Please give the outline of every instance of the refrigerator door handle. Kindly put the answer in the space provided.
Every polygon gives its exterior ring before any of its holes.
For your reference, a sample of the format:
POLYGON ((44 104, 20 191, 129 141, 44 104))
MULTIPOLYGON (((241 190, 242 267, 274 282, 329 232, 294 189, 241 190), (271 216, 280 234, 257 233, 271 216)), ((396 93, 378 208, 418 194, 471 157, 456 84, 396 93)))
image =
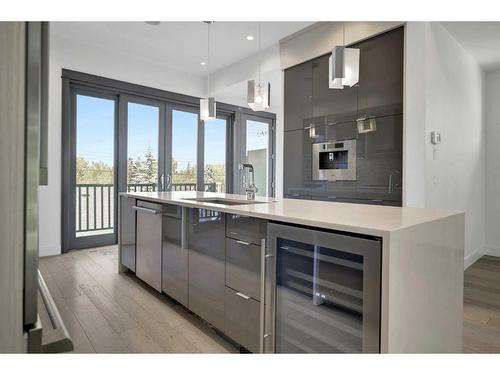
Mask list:
POLYGON ((39 315, 35 328, 30 331, 30 348, 33 352, 50 353, 59 353, 73 351, 73 343, 56 305, 39 270, 38 277, 39 294, 42 304, 40 314, 47 317, 45 324, 49 326, 42 327, 41 321, 45 321, 39 315), (50 340, 46 343, 42 338, 47 336, 50 340), (35 334, 36 332, 36 336, 31 336, 35 334))

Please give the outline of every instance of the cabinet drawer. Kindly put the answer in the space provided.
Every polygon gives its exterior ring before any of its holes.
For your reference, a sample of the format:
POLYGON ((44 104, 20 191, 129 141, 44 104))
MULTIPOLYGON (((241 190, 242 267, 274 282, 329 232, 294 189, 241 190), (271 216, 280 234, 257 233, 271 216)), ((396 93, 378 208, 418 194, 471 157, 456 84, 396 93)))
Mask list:
POLYGON ((267 234, 267 221, 262 219, 254 218, 246 216, 233 214, 226 214, 226 236, 235 239, 255 244, 260 246, 261 242, 261 239, 266 238, 267 234))
POLYGON ((225 289, 225 334, 232 339, 248 350, 254 353, 259 353, 259 335, 260 321, 259 317, 260 307, 260 303, 246 295, 227 287, 225 289))
POLYGON ((226 285, 251 297, 260 301, 261 247, 247 242, 226 238, 226 285))

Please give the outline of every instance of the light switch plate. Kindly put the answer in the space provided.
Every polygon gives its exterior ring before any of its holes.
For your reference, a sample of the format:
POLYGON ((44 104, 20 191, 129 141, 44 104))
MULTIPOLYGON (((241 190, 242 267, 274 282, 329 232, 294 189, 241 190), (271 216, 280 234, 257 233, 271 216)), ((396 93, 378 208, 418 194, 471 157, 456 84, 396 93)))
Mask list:
POLYGON ((434 144, 440 144, 441 142, 441 134, 440 132, 432 131, 431 134, 431 143, 434 144))

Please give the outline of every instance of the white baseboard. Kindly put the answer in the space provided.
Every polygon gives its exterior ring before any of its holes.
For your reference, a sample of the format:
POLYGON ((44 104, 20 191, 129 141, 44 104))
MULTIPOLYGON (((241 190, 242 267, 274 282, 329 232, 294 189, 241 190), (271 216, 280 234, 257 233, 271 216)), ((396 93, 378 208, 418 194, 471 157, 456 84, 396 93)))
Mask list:
POLYGON ((485 246, 484 253, 486 255, 494 256, 499 257, 500 257, 500 248, 492 246, 485 246))
POLYGON ((52 246, 45 246, 39 247, 39 257, 44 257, 49 256, 60 255, 61 253, 61 249, 60 245, 56 245, 52 246))
POLYGON ((482 247, 477 249, 468 255, 464 258, 464 270, 471 266, 474 263, 482 256, 487 253, 486 252, 486 247, 482 247))

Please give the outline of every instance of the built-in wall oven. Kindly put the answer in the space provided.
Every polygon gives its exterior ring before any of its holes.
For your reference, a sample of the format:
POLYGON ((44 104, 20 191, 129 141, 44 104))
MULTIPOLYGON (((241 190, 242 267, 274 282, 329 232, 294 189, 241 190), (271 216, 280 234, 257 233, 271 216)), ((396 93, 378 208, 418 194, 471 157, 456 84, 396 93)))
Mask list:
POLYGON ((312 176, 313 180, 321 180, 334 181, 341 180, 354 181, 357 179, 356 166, 356 139, 344 140, 315 143, 312 146, 312 176))

